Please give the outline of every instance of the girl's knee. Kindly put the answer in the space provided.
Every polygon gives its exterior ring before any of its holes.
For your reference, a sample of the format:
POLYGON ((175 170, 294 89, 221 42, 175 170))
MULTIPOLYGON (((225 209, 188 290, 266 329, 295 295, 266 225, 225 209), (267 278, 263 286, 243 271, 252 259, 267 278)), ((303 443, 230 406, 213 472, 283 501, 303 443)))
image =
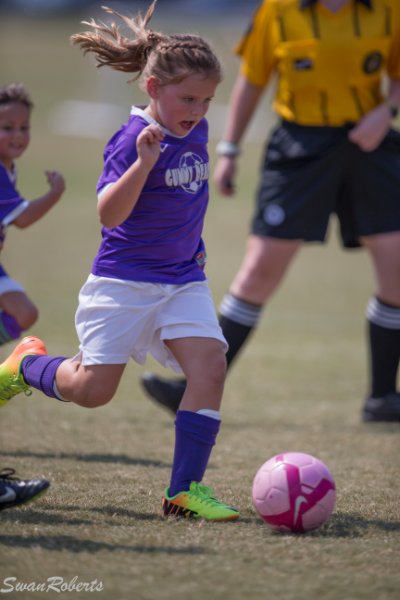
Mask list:
POLYGON ((97 408, 103 406, 109 403, 113 396, 109 394, 95 390, 87 390, 87 391, 78 395, 73 398, 73 401, 77 404, 85 408, 90 408, 88 409, 97 408))
POLYGON ((25 307, 21 310, 20 314, 16 315, 15 318, 18 324, 22 330, 27 330, 35 324, 38 319, 39 314, 37 308, 32 304, 25 307))
POLYGON ((207 379, 213 383, 220 384, 224 382, 226 375, 227 365, 225 353, 221 347, 221 350, 215 352, 210 354, 207 359, 206 367, 207 379))
POLYGON ((62 396, 66 399, 86 408, 94 408, 102 406, 108 403, 114 396, 118 386, 119 380, 123 371, 124 365, 97 365, 85 366, 75 359, 70 359, 62 362, 57 372, 57 386, 62 396))
POLYGON ((97 398, 93 399, 88 399, 83 403, 79 403, 82 407, 90 409, 98 408, 99 407, 104 406, 109 403, 111 399, 104 400, 97 398))
POLYGON ((103 406, 109 403, 113 397, 114 393, 106 386, 100 385, 91 378, 82 378, 81 374, 79 370, 72 375, 70 373, 62 374, 57 383, 58 388, 63 398, 86 408, 95 408, 103 406))
POLYGON ((221 351, 215 359, 214 362, 214 368, 216 372, 217 376, 222 377, 220 378, 225 379, 227 368, 227 364, 226 355, 224 351, 221 351))

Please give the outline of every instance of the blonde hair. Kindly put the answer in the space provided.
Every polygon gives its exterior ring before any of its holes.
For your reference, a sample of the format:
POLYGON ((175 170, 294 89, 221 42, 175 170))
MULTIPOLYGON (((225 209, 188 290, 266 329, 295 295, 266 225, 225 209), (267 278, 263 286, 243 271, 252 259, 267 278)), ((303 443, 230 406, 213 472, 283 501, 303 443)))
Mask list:
POLYGON ((30 98, 29 94, 23 84, 18 82, 14 82, 0 87, 0 105, 8 104, 13 103, 19 103, 25 105, 30 111, 33 107, 33 103, 30 98))
POLYGON ((220 82, 222 78, 222 69, 219 61, 209 44, 201 36, 194 34, 174 34, 168 35, 146 28, 153 14, 157 0, 154 0, 143 18, 140 13, 135 17, 129 17, 121 14, 108 7, 102 7, 104 11, 121 19, 133 35, 133 39, 124 36, 117 25, 113 22, 109 25, 97 22, 93 19, 82 24, 89 25, 94 30, 75 34, 71 36, 72 43, 80 46, 85 54, 89 52, 95 55, 99 67, 106 65, 116 70, 131 73, 137 73, 133 80, 141 77, 141 86, 144 90, 144 83, 150 76, 154 76, 158 81, 160 85, 178 83, 191 74, 200 74, 220 82))

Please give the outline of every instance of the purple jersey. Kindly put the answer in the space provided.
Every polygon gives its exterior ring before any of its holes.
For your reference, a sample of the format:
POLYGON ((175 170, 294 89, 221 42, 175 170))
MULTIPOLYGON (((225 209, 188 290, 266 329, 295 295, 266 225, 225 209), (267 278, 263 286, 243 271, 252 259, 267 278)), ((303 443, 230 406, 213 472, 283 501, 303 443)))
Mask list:
POLYGON ((22 213, 26 209, 28 202, 22 198, 16 189, 16 173, 15 169, 11 174, 0 161, 0 224, 4 226, 8 225, 22 213))
MULTIPOLYGON (((164 128, 165 137, 161 144, 160 157, 150 173, 140 196, 130 216, 120 225, 113 229, 102 227, 102 241, 91 272, 95 275, 128 280, 179 284, 206 279, 203 270, 205 258, 204 244, 201 237, 208 200, 209 159, 207 151, 208 123, 203 119, 187 136, 177 137, 164 128)), ((97 186, 98 194, 117 181, 137 158, 136 139, 144 127, 156 122, 140 108, 133 107, 128 122, 121 127, 107 144, 104 153, 104 167, 97 186)))
MULTIPOLYGON (((11 174, 0 161, 0 235, 1 243, 3 243, 5 238, 5 227, 11 223, 15 219, 25 210, 28 205, 27 201, 21 197, 16 189, 16 172, 15 167, 11 174)), ((4 277, 8 275, 4 269, 0 264, 0 277, 4 277)))

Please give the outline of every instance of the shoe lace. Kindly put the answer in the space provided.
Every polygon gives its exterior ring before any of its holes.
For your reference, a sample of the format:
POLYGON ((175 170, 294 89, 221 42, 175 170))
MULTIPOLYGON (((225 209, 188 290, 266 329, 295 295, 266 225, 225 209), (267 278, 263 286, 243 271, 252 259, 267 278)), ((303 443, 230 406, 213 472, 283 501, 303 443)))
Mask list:
POLYGON ((19 478, 15 476, 16 471, 12 468, 3 468, 0 472, 0 479, 10 480, 14 480, 19 481, 19 478))
POLYGON ((0 386, 0 395, 1 399, 8 400, 14 397, 18 392, 19 394, 22 390, 26 396, 32 395, 32 391, 26 384, 21 382, 18 377, 14 377, 11 381, 7 383, 7 385, 0 386))
POLYGON ((208 505, 220 506, 224 504, 215 497, 215 493, 213 489, 203 484, 196 482, 192 482, 190 489, 191 494, 193 495, 201 502, 208 505))

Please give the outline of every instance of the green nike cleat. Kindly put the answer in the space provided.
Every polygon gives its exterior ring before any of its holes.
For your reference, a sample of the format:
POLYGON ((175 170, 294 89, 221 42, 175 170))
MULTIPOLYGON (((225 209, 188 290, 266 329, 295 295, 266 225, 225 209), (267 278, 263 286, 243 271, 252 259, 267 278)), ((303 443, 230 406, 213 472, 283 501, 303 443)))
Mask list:
POLYGON ((24 380, 21 371, 21 364, 23 359, 28 356, 41 355, 46 355, 47 351, 42 341, 35 337, 32 336, 23 338, 11 354, 0 366, 0 407, 6 404, 14 396, 22 392, 29 396, 32 393, 30 388, 24 380))
POLYGON ((202 484, 193 481, 190 486, 189 490, 181 492, 171 497, 168 496, 168 488, 162 501, 162 508, 165 517, 169 516, 202 519, 210 521, 222 521, 237 520, 240 516, 237 510, 221 502, 214 497, 214 493, 212 489, 202 484))

